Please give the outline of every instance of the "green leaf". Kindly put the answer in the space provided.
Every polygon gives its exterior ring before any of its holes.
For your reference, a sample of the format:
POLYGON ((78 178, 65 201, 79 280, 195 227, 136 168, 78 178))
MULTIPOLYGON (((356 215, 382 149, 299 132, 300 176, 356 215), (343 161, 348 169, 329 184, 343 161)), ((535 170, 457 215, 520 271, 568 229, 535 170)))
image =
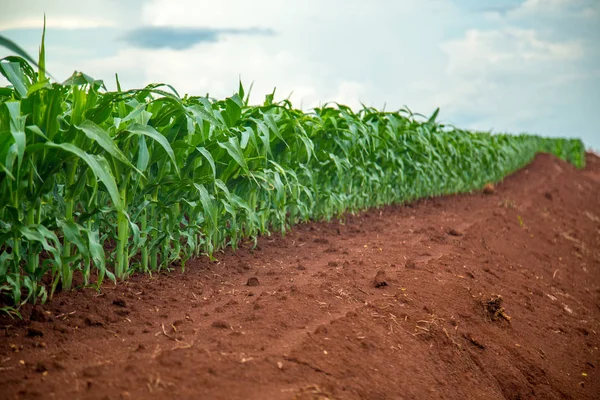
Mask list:
POLYGON ((74 221, 69 221, 61 219, 57 220, 57 224, 63 232, 66 239, 70 242, 75 244, 79 250, 85 257, 89 257, 89 253, 87 247, 81 239, 81 235, 80 228, 74 221))
POLYGON ((35 225, 27 227, 25 226, 19 227, 19 231, 23 236, 29 240, 38 242, 42 245, 43 249, 50 253, 54 255, 55 260, 60 268, 61 264, 60 257, 60 243, 56 235, 52 232, 42 225, 35 225), (48 240, 54 241, 54 245, 51 245, 48 240))
POLYGON ((223 116, 229 127, 235 126, 240 118, 242 105, 241 101, 237 95, 235 95, 231 98, 226 99, 227 108, 223 114, 223 116))
POLYGON ((212 199, 204 185, 194 184, 194 187, 198 190, 200 198, 205 214, 210 218, 212 226, 214 227, 217 225, 216 208, 212 199))
POLYGON ((199 151, 206 159, 210 165, 213 173, 213 179, 215 179, 216 175, 216 169, 214 160, 211 154, 206 148, 202 147, 196 147, 197 151, 199 151))
POLYGON ((63 86, 73 86, 90 85, 94 87, 104 87, 104 84, 102 80, 97 80, 90 76, 81 72, 75 71, 69 78, 62 83, 63 86))
POLYGON ((241 148, 237 138, 232 136, 227 142, 219 142, 218 145, 226 150, 229 154, 235 161, 246 173, 249 169, 245 159, 241 148))
POLYGON ((441 109, 437 108, 436 109, 432 115, 428 120, 427 123, 428 125, 432 125, 436 123, 435 122, 440 110, 441 109))
POLYGON ((40 90, 45 89, 51 89, 52 87, 49 80, 45 80, 43 81, 39 81, 30 86, 27 91, 26 97, 30 96, 34 93, 40 90))
MULTIPOLYGON (((29 84, 26 79, 26 78, 21 69, 21 65, 16 62, 3 62, 0 59, 0 68, 2 73, 6 78, 14 87, 17 92, 21 98, 25 98, 27 95, 29 84)), ((2 38, 0 34, 0 43, 2 38)))
POLYGON ((17 147, 18 167, 18 171, 17 180, 20 174, 26 145, 25 126, 26 116, 20 116, 20 109, 21 103, 18 101, 10 101, 5 103, 4 103, 8 109, 10 117, 10 131, 17 147))
POLYGON ((98 287, 102 282, 104 275, 108 275, 108 276, 111 281, 116 282, 116 278, 110 271, 106 270, 105 261, 105 256, 104 249, 99 242, 98 236, 97 232, 90 230, 86 230, 88 241, 89 246, 90 254, 95 266, 99 270, 98 287))
POLYGON ((123 153, 118 147, 115 142, 106 131, 96 124, 89 120, 84 120, 77 128, 81 130, 89 139, 93 140, 105 150, 108 154, 117 159, 129 167, 133 168, 133 166, 123 153))
POLYGON ((165 136, 164 136, 149 125, 131 124, 127 129, 130 133, 138 135, 144 135, 151 138, 157 142, 164 149, 171 160, 172 164, 176 171, 179 176, 179 167, 175 158, 175 155, 171 146, 165 136))
POLYGON ((138 149, 138 153, 137 164, 136 166, 139 171, 145 171, 148 166, 149 160, 149 152, 144 135, 139 136, 138 149))
POLYGON ((46 22, 46 16, 44 13, 44 21, 42 35, 41 43, 39 53, 39 58, 38 79, 38 83, 42 83, 46 81, 45 74, 45 44, 46 22))
POLYGON ((275 121, 273 116, 270 114, 264 114, 263 116, 265 122, 277 137, 285 143, 285 141, 275 121))
POLYGON ((84 161, 90 168, 94 174, 105 186, 113 202, 113 204, 117 211, 123 211, 124 207, 116 183, 109 166, 104 157, 97 155, 93 155, 89 154, 72 144, 68 143, 59 143, 48 142, 43 145, 50 148, 57 148, 75 155, 84 161))
POLYGON ((246 149, 248 143, 251 136, 255 135, 254 134, 253 130, 249 127, 245 127, 247 128, 241 133, 242 135, 240 146, 242 149, 246 149))
POLYGON ((241 79, 239 81, 238 94, 241 99, 244 99, 244 94, 245 96, 243 85, 241 79))

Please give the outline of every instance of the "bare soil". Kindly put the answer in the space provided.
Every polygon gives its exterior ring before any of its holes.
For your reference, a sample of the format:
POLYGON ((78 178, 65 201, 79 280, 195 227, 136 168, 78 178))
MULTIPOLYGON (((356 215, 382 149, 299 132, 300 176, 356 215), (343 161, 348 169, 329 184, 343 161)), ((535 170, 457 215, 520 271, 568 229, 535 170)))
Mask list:
POLYGON ((135 277, 116 286, 104 285, 100 293, 90 289, 58 294, 49 305, 23 307, 23 322, 0 316, 0 399, 463 399, 598 399, 600 392, 600 158, 589 154, 586 170, 580 171, 548 155, 541 155, 528 167, 507 178, 503 183, 472 194, 431 199, 407 205, 373 210, 335 222, 302 224, 285 236, 261 237, 258 249, 219 253, 217 263, 202 259, 188 263, 186 271, 135 277))

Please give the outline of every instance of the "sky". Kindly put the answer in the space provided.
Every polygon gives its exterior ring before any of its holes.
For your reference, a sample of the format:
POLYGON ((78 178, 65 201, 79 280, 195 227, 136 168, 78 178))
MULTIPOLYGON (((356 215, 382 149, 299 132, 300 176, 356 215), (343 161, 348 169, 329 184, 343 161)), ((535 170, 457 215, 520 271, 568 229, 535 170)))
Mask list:
MULTIPOLYGON (((0 4, 0 33, 16 41, 30 53, 37 54, 45 12, 47 19, 46 48, 47 70, 61 82, 77 70, 104 81, 109 89, 115 89, 115 72, 123 88, 140 88, 152 82, 170 83, 182 94, 205 95, 220 98, 234 94, 240 78, 246 87, 253 83, 251 102, 258 103, 276 87, 276 99, 290 98, 295 106, 306 110, 334 100, 358 109, 362 104, 392 111, 406 106, 413 111, 428 115, 440 106, 439 120, 465 129, 581 138, 588 148, 600 149, 600 0, 316 0, 292 1, 270 0, 99 0, 84 2, 80 0, 2 0, 0 4)), ((0 48, 0 58, 10 54, 0 48)))

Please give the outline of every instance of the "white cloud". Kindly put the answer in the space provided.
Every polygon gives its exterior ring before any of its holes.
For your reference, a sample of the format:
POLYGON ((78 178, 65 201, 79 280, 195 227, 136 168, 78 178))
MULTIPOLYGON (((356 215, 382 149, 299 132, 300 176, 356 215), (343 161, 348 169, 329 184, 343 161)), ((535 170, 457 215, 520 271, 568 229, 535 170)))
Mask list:
POLYGON ((449 62, 447 71, 449 75, 466 75, 470 76, 474 73, 483 74, 497 70, 520 70, 524 68, 531 68, 532 64, 539 62, 574 60, 582 57, 583 53, 582 45, 577 42, 556 42, 541 40, 536 30, 509 27, 499 30, 490 30, 486 31, 474 29, 467 31, 464 37, 441 44, 442 51, 447 54, 449 62))
POLYGON ((519 6, 507 12, 486 12, 483 16, 485 23, 478 27, 467 30, 462 36, 442 43, 440 47, 447 57, 446 78, 441 84, 435 99, 452 122, 470 129, 515 132, 523 131, 554 136, 580 136, 589 144, 600 147, 600 138, 594 126, 600 122, 600 118, 593 110, 600 106, 597 94, 600 89, 596 60, 599 54, 592 33, 598 29, 585 15, 599 9, 600 2, 585 0, 564 1, 560 0, 526 0, 519 6))
POLYGON ((83 28, 92 28, 135 25, 139 19, 139 10, 143 0, 129 0, 125 1, 115 0, 100 0, 92 2, 88 2, 77 0, 1 0, 0 25, 0 30, 16 29, 39 28, 43 26, 44 13, 47 18, 47 27, 72 29, 83 28))
MULTIPOLYGON (((111 27, 116 26, 115 21, 113 20, 98 18, 76 17, 70 17, 55 17, 47 19, 46 24, 46 28, 73 29, 90 28, 111 27)), ((23 18, 10 20, 2 23, 0 27, 2 30, 21 29, 42 28, 44 24, 43 18, 36 17, 38 18, 23 18)))
POLYGON ((453 60, 454 69, 448 69, 448 80, 439 87, 439 92, 435 96, 436 102, 441 106, 443 114, 452 122, 465 128, 477 130, 493 130, 497 132, 527 132, 553 136, 574 135, 584 137, 587 143, 599 146, 598 138, 590 126, 600 121, 596 114, 589 114, 589 105, 593 103, 594 81, 597 88, 597 79, 588 72, 580 72, 577 68, 567 67, 559 61, 543 61, 543 58, 520 57, 517 51, 515 55, 506 58, 489 56, 481 60, 479 55, 469 57, 468 53, 456 53, 451 56, 451 60, 462 54, 466 54, 465 59, 453 60), (477 68, 470 65, 467 60, 477 63, 477 68))
MULTIPOLYGON (((185 0, 178 0, 176 7, 171 0, 153 0, 144 4, 141 15, 145 24, 156 26, 208 27, 213 28, 241 28, 251 26, 264 26, 271 27, 280 26, 286 22, 281 16, 289 16, 289 9, 285 2, 262 0, 251 1, 235 0, 209 1, 185 0)), ((302 3, 296 5, 301 13, 305 8, 302 3)))
POLYGON ((596 0, 525 0, 522 4, 509 12, 507 16, 510 18, 538 18, 543 15, 558 17, 566 14, 570 14, 570 16, 585 17, 593 16, 597 15, 600 8, 600 3, 596 0))
POLYGON ((527 14, 544 12, 548 12, 550 13, 562 10, 568 5, 578 1, 578 0, 572 1, 574 0, 526 0, 518 7, 512 12, 515 14, 527 14))
POLYGON ((365 93, 367 89, 366 85, 359 82, 344 81, 339 84, 337 93, 334 97, 334 101, 343 104, 347 105, 353 108, 357 109, 361 107, 361 100, 365 93))
POLYGON ((253 92, 255 101, 259 101, 276 86, 278 98, 285 98, 293 91, 292 101, 306 109, 326 101, 340 101, 359 108, 361 101, 382 106, 386 101, 398 107, 406 103, 422 106, 428 111, 436 108, 429 98, 412 85, 412 77, 420 76, 423 81, 429 70, 441 67, 429 57, 442 57, 434 45, 424 49, 422 43, 431 43, 443 37, 444 19, 456 10, 448 1, 425 3, 415 0, 365 2, 361 0, 329 1, 308 0, 291 6, 286 2, 263 0, 249 2, 242 0, 228 0, 212 3, 187 0, 178 2, 176 8, 167 0, 154 0, 145 5, 142 11, 143 23, 154 26, 176 26, 222 28, 240 28, 255 27, 274 29, 275 35, 271 37, 230 37, 215 45, 203 44, 187 51, 169 53, 167 66, 156 62, 143 65, 144 73, 156 80, 166 79, 189 92, 199 89, 203 94, 207 91, 216 96, 229 95, 234 88, 240 74, 244 82, 255 82, 253 92), (429 65, 417 65, 409 60, 429 59, 429 65))
POLYGON ((588 18, 597 18, 600 14, 600 5, 595 6, 597 7, 589 6, 585 8, 581 11, 581 16, 588 18))

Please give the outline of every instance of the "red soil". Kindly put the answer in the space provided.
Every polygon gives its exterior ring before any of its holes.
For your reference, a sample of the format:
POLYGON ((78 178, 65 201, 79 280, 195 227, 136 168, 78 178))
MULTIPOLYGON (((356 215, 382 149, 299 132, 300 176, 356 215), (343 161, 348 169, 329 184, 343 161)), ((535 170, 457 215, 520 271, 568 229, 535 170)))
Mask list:
POLYGON ((49 305, 23 308, 24 321, 0 317, 0 398, 115 399, 213 399, 531 399, 600 399, 600 158, 590 155, 584 172, 544 154, 530 165, 484 193, 438 198, 346 217, 343 222, 315 223, 298 226, 285 237, 261 238, 257 250, 226 251, 215 264, 203 259, 188 263, 186 271, 135 277, 115 287, 105 284, 100 294, 90 289, 58 294, 49 305))

